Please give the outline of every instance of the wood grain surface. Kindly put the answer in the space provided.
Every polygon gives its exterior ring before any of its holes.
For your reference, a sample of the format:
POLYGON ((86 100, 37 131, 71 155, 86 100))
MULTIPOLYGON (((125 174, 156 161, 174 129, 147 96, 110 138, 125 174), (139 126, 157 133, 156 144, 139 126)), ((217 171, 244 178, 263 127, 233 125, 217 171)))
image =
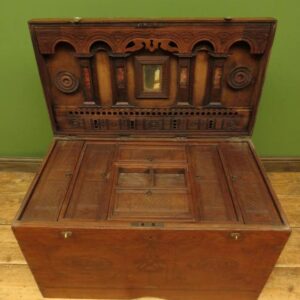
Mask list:
MULTIPOLYGON (((0 215, 1 222, 0 229, 0 299, 6 299, 15 300, 19 299, 28 300, 40 300, 44 299, 41 295, 30 271, 20 251, 17 243, 9 226, 20 204, 19 204, 34 176, 34 173, 24 172, 17 172, 14 168, 14 171, 0 171, 1 206, 0 215)), ((300 213, 299 205, 300 201, 300 193, 297 193, 300 180, 300 173, 274 172, 268 174, 271 181, 275 188, 293 230, 291 237, 278 261, 277 265, 269 279, 259 299, 260 300, 296 300, 300 298, 300 213), (285 188, 287 184, 290 188, 285 188)), ((159 298, 149 298, 145 297, 139 299, 148 300, 153 299, 157 300, 159 298)))

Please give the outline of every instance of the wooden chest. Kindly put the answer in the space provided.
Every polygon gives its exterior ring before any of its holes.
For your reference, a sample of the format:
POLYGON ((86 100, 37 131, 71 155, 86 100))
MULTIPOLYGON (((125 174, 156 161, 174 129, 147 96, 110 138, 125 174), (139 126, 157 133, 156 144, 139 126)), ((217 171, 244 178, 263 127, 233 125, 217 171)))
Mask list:
POLYGON ((32 20, 29 25, 55 138, 44 164, 34 181, 13 224, 13 230, 42 293, 46 297, 130 299, 145 296, 158 297, 171 300, 249 300, 257 299, 290 233, 289 227, 250 140, 276 24, 274 19, 162 20, 83 20, 76 18, 71 20, 32 20))

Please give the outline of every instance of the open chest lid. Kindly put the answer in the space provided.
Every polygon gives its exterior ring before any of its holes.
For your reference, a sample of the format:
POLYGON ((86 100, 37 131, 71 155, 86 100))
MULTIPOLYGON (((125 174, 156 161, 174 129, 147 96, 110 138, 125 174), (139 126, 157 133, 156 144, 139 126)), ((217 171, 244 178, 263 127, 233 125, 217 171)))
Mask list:
POLYGON ((56 135, 99 136, 116 136, 120 135, 147 136, 246 136, 251 135, 254 124, 266 67, 276 27, 276 19, 232 19, 130 20, 99 20, 74 18, 65 20, 33 20, 29 22, 36 55, 53 129, 56 135))

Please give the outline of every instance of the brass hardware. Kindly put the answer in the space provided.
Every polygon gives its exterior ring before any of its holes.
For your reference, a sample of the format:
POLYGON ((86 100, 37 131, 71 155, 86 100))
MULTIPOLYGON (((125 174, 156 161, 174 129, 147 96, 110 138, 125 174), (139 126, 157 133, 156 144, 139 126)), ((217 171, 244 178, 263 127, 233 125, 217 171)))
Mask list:
POLYGON ((235 240, 238 240, 240 238, 241 234, 237 232, 232 232, 231 234, 230 232, 230 237, 235 240))
POLYGON ((101 173, 100 174, 100 179, 103 180, 107 180, 110 176, 110 172, 103 172, 101 173))
POLYGON ((70 22, 75 23, 80 23, 80 22, 82 19, 82 17, 74 17, 72 21, 70 22))
POLYGON ((121 133, 123 134, 119 134, 118 139, 121 140, 127 140, 131 138, 131 135, 129 134, 125 134, 121 133))
POLYGON ((183 135, 179 135, 174 137, 176 138, 175 139, 179 141, 184 140, 188 139, 187 138, 187 137, 183 135))
POLYGON ((131 225, 133 227, 164 227, 164 223, 158 222, 132 222, 131 225))
POLYGON ((146 196, 152 196, 152 192, 153 191, 149 190, 146 192, 146 196))
POLYGON ((238 178, 238 176, 234 175, 231 176, 232 181, 236 181, 238 178))
POLYGON ((228 16, 223 18, 225 19, 223 20, 228 21, 232 21, 232 17, 228 16))
POLYGON ((61 233, 64 238, 66 239, 72 236, 72 232, 70 231, 62 231, 61 233))

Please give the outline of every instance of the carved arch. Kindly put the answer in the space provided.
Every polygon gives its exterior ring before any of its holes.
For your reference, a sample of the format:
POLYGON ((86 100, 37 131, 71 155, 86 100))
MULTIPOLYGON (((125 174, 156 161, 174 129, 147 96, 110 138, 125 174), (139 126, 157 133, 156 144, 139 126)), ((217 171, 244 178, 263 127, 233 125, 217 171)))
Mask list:
POLYGON ((57 50, 57 49, 63 46, 66 46, 72 49, 73 52, 76 52, 76 49, 72 42, 73 41, 71 41, 67 39, 60 39, 54 42, 52 47, 51 52, 53 55, 57 50))
POLYGON ((210 46, 214 52, 219 52, 218 44, 215 40, 213 36, 205 35, 198 37, 197 39, 192 41, 189 48, 189 51, 192 52, 196 49, 196 47, 202 44, 210 45, 210 46))
POLYGON ((214 52, 215 50, 215 46, 211 41, 207 40, 202 40, 193 44, 192 52, 203 51, 214 52))
POLYGON ((104 37, 98 38, 92 37, 94 38, 90 38, 87 42, 86 49, 87 52, 95 52, 96 48, 98 47, 110 52, 113 52, 114 46, 114 44, 107 38, 102 38, 104 37))
POLYGON ((93 42, 89 44, 89 48, 88 48, 90 53, 94 53, 100 50, 103 50, 108 52, 112 52, 111 46, 106 41, 102 40, 96 40, 98 41, 93 41, 93 42))
POLYGON ((250 53, 252 54, 257 52, 256 46, 251 40, 242 38, 236 38, 238 39, 230 40, 224 47, 224 52, 229 52, 231 48, 237 45, 237 44, 246 45, 247 45, 248 48, 250 53))

